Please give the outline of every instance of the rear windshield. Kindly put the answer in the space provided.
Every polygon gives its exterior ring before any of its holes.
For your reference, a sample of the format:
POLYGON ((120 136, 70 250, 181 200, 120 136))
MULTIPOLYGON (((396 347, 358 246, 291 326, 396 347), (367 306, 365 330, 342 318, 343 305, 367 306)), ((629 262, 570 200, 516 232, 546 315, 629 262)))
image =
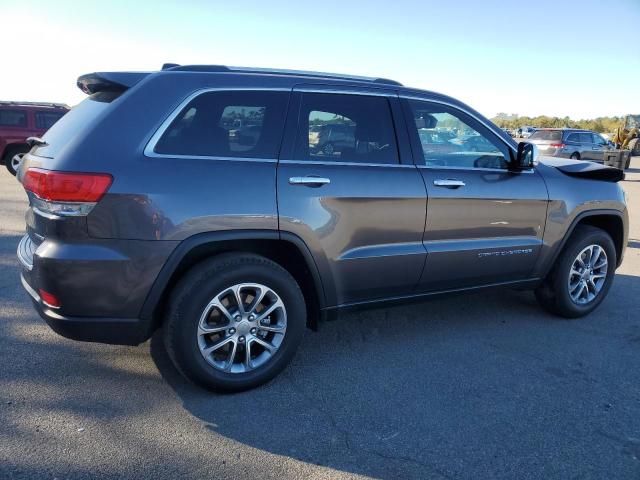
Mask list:
POLYGON ((48 145, 35 148, 33 152, 36 155, 50 158, 54 158, 74 137, 90 128, 94 120, 103 112, 108 108, 109 104, 119 96, 122 92, 99 92, 92 95, 74 107, 57 121, 51 127, 42 137, 48 145))
POLYGON ((538 130, 531 135, 530 140, 550 140, 554 141, 558 140, 558 141, 562 139, 562 131, 558 130, 538 130))

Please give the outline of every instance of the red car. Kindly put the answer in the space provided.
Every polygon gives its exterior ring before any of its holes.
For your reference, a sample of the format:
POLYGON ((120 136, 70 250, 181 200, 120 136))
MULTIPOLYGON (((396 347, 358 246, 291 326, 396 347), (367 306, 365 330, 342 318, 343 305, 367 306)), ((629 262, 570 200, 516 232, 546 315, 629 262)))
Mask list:
POLYGON ((47 103, 0 101, 0 159, 11 173, 15 175, 23 155, 31 149, 26 138, 33 137, 40 137, 69 110, 68 106, 63 104, 47 103))

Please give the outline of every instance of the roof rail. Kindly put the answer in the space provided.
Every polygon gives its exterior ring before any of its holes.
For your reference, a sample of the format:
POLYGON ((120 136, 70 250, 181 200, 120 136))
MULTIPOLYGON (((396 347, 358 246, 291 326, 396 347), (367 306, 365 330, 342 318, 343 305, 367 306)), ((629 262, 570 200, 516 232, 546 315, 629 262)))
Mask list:
POLYGON ((66 108, 70 107, 66 104, 62 103, 44 102, 20 101, 0 101, 0 105, 23 106, 36 106, 45 107, 66 108))
POLYGON ((174 64, 164 64, 162 70, 179 71, 202 72, 227 72, 250 73, 261 73, 279 75, 325 78, 366 82, 398 86, 402 86, 402 83, 389 79, 339 74, 323 72, 296 70, 246 67, 239 67, 219 65, 186 65, 182 66, 174 64))

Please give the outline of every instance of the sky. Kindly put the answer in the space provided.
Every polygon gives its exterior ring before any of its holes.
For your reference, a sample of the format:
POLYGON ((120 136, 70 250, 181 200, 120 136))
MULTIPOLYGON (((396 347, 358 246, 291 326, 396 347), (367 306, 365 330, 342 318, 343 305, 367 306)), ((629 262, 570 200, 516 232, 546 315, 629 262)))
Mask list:
POLYGON ((1 47, 0 80, 0 100, 43 101, 77 104, 85 96, 74 84, 79 75, 95 71, 158 70, 163 63, 228 65, 322 71, 391 78, 409 86, 444 93, 460 99, 490 117, 500 112, 532 116, 547 115, 580 119, 640 112, 640 0, 543 0, 527 1, 465 0, 379 1, 375 0, 255 1, 184 0, 180 1, 114 0, 95 2, 91 0, 0 0, 1 47))

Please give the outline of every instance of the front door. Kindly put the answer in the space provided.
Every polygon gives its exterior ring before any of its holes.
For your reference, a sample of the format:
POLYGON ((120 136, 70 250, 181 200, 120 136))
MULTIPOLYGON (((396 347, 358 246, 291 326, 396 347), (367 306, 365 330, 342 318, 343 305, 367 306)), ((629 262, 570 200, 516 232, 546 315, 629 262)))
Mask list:
POLYGON ((475 117, 453 106, 414 99, 403 102, 418 164, 428 192, 427 218, 423 242, 428 255, 419 288, 424 291, 436 291, 514 281, 528 278, 532 272, 541 247, 545 224, 548 196, 544 181, 535 170, 515 172, 508 169, 512 156, 508 144, 475 117))
POLYGON ((604 160, 604 151, 608 149, 608 143, 601 135, 594 133, 591 134, 593 140, 592 147, 592 158, 594 161, 603 162, 604 160))
POLYGON ((416 287, 423 269, 426 253, 422 241, 425 218, 426 193, 422 177, 412 161, 404 122, 396 93, 382 89, 332 91, 328 93, 320 87, 301 88, 294 90, 283 150, 278 167, 278 193, 279 227, 284 236, 291 233, 303 240, 310 250, 322 278, 328 306, 332 306, 408 294, 416 287), (322 133, 329 129, 341 132, 342 141, 332 143, 329 149, 322 133), (402 128, 395 129, 399 121, 402 128))

